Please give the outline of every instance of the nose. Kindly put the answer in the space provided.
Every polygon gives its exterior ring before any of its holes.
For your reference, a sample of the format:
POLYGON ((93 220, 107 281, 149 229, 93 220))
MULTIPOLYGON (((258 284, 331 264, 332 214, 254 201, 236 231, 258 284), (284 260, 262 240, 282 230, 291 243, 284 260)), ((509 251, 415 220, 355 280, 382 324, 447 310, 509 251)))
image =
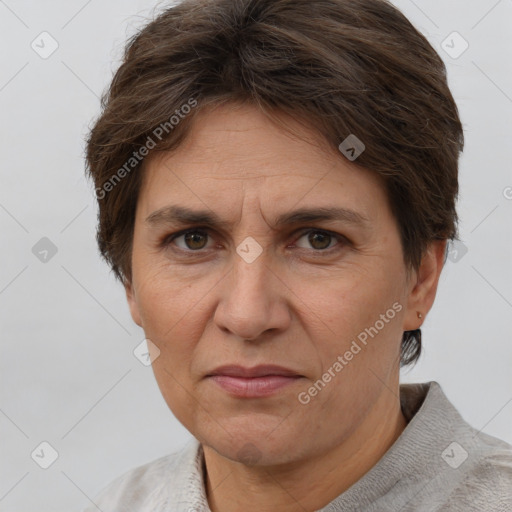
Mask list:
POLYGON ((288 303, 291 292, 271 267, 264 253, 251 263, 248 263, 236 254, 233 267, 222 283, 220 292, 221 296, 213 319, 220 329, 233 335, 242 340, 256 341, 269 332, 277 332, 285 330, 290 324, 291 317, 288 303))

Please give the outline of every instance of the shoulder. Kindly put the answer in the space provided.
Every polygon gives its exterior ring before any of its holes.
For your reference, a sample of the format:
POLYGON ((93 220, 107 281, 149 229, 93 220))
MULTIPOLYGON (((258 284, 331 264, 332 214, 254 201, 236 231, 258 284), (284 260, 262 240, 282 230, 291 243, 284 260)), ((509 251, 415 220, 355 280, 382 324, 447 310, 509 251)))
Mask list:
POLYGON ((165 503, 169 493, 182 491, 182 483, 190 479, 190 475, 194 470, 197 451, 199 444, 194 438, 186 444, 182 449, 130 470, 117 477, 100 491, 98 495, 93 499, 91 505, 82 512, 97 512, 98 508, 104 512, 141 512, 152 510, 157 506, 165 503))
POLYGON ((503 512, 512 511, 512 446, 502 440, 486 434, 480 433, 476 435, 477 441, 468 455, 468 461, 472 459, 462 477, 450 496, 450 502, 457 503, 460 510, 477 511, 485 510, 491 512, 503 512))
POLYGON ((413 491, 418 490, 403 511, 454 512, 512 512, 512 446, 505 441, 479 431, 467 422, 447 397, 439 384, 433 381, 428 383, 404 386, 402 405, 407 405, 406 412, 413 416, 409 425, 408 440, 414 458, 418 458, 420 464, 409 461, 407 467, 410 475, 405 478, 411 483, 413 491))

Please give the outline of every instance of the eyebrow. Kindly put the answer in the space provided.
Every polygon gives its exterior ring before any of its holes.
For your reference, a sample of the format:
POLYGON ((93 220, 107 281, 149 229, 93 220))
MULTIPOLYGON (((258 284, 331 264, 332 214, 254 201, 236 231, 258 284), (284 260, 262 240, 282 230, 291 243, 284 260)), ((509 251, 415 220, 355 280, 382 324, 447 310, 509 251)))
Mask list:
MULTIPOLYGON (((303 208, 282 214, 277 217, 274 222, 274 227, 277 228, 282 226, 322 221, 339 221, 364 228, 369 228, 371 223, 369 219, 361 213, 350 209, 337 207, 317 207, 315 208, 303 208)), ((212 211, 206 210, 195 210, 182 206, 172 205, 161 208, 150 214, 146 219, 146 223, 152 226, 167 225, 186 225, 191 224, 195 225, 199 224, 218 229, 228 230, 232 224, 222 219, 212 211)))

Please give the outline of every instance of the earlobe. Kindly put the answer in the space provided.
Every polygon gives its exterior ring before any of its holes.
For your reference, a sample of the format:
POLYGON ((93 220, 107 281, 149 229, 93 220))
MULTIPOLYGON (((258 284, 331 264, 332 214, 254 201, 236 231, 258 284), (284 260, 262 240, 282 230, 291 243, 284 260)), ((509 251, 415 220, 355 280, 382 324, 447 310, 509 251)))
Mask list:
POLYGON ((404 321, 404 331, 413 330, 420 328, 428 312, 431 308, 434 301, 441 272, 444 265, 446 244, 446 240, 437 240, 432 242, 427 249, 423 257, 419 268, 415 274, 415 279, 411 283, 411 289, 409 295, 406 315, 404 321))
POLYGON ((140 327, 142 327, 142 324, 136 296, 132 282, 125 282, 124 286, 127 300, 132 318, 135 323, 140 327))

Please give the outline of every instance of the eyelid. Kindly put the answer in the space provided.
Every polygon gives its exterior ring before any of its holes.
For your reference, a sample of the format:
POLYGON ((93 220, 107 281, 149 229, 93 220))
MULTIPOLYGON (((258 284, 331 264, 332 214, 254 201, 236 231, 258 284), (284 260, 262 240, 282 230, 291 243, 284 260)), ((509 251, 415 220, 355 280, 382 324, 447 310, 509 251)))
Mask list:
MULTIPOLYGON (((185 229, 171 234, 164 237, 159 245, 165 247, 171 244, 175 239, 185 235, 191 232, 204 232, 210 235, 212 231, 211 229, 203 226, 194 227, 185 229)), ((196 252, 198 253, 202 250, 193 251, 189 250, 186 252, 196 252)), ((187 250, 181 249, 183 252, 187 250)), ((180 248, 177 249, 180 250, 180 248)))
MULTIPOLYGON (((294 243, 305 235, 311 232, 319 232, 324 234, 330 236, 335 239, 339 243, 332 247, 322 250, 318 250, 310 249, 314 253, 323 254, 327 254, 337 249, 340 242, 344 245, 348 245, 350 242, 344 235, 326 229, 320 228, 310 227, 297 231, 294 235, 294 243)), ((303 250, 307 250, 309 249, 298 248, 303 250)))
MULTIPOLYGON (((305 235, 311 232, 320 232, 334 238, 343 245, 349 245, 351 242, 347 237, 339 233, 325 229, 312 226, 310 227, 300 228, 294 231, 291 236, 294 238, 294 243, 305 235)), ((214 231, 210 228, 205 226, 198 226, 185 229, 166 236, 163 239, 160 244, 164 248, 170 245, 174 240, 191 232, 204 232, 210 235, 214 231)), ((331 247, 323 250, 307 249, 299 247, 298 249, 320 254, 327 254, 337 249, 340 244, 339 243, 331 247)), ((177 247, 178 252, 179 251, 199 254, 207 249, 200 249, 196 250, 184 249, 177 247)))

